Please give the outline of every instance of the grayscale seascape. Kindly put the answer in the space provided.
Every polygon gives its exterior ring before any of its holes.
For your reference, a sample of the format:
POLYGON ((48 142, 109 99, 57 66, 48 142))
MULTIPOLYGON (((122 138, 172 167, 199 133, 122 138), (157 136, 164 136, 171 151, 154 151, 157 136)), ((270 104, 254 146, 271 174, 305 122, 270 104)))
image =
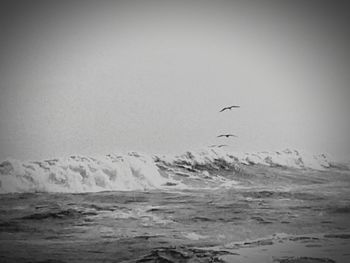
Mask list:
POLYGON ((350 263, 350 1, 309 0, 162 0, 2 0, 0 6, 0 263, 312 263, 350 263))
MULTIPOLYGON (((347 165, 330 166, 321 170, 294 168, 271 164, 257 164, 246 158, 251 164, 243 164, 234 157, 231 163, 219 158, 217 153, 227 153, 208 150, 204 156, 214 155, 213 162, 200 163, 193 153, 188 153, 170 163, 159 158, 154 158, 160 177, 164 179, 159 189, 99 192, 93 193, 34 193, 40 183, 27 177, 20 180, 26 185, 31 185, 32 193, 1 194, 0 219, 0 262, 273 262, 348 262, 350 258, 350 171, 347 165)), ((72 157, 80 162, 80 170, 74 175, 81 178, 92 176, 92 166, 85 170, 83 163, 91 164, 92 158, 72 157)), ((120 173, 101 169, 113 179, 123 184, 120 173)), ((69 186, 69 180, 54 181, 52 176, 48 183, 69 186)), ((152 185, 139 171, 131 176, 152 185)), ((56 161, 37 163, 39 167, 47 167, 58 165, 56 161)), ((3 163, 1 169, 9 174, 13 168, 9 163, 3 163)), ((115 161, 126 157, 108 156, 115 161)), ((103 185, 95 174, 96 184, 103 185)), ((291 151, 284 153, 287 158, 291 151)), ((76 170, 69 164, 71 171, 76 170)))

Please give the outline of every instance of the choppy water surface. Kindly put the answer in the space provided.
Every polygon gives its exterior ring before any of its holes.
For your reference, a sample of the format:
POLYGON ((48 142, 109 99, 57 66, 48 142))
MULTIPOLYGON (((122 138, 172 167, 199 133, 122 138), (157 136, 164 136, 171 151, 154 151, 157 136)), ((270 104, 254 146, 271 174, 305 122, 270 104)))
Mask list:
POLYGON ((5 194, 0 196, 0 262, 274 262, 350 262, 350 172, 346 170, 330 169, 323 171, 302 170, 252 166, 243 173, 221 172, 220 178, 231 179, 232 183, 216 188, 215 180, 199 181, 178 172, 179 177, 186 185, 196 185, 197 188, 184 190, 175 189, 143 191, 86 193, 78 194, 27 193, 21 194, 5 194))

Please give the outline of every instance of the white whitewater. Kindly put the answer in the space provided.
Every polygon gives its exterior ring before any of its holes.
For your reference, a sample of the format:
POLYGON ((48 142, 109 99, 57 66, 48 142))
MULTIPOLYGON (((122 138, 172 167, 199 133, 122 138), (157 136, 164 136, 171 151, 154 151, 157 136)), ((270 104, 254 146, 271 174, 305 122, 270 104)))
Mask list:
POLYGON ((222 169, 226 167, 233 167, 241 165, 249 165, 260 164, 270 166, 281 166, 302 169, 313 169, 322 170, 330 167, 331 160, 325 155, 312 155, 294 150, 286 150, 279 152, 237 153, 228 152, 222 149, 216 148, 193 152, 189 152, 176 156, 151 156, 135 153, 131 153, 124 155, 109 155, 97 158, 97 157, 72 156, 67 158, 39 161, 23 161, 8 159, 0 163, 0 193, 27 192, 67 192, 74 193, 108 191, 121 191, 146 190, 167 188, 167 184, 173 180, 170 172, 166 174, 160 172, 159 167, 169 167, 169 172, 175 166, 202 172, 222 169))
POLYGON ((323 154, 316 155, 300 151, 287 149, 282 151, 266 152, 267 151, 252 153, 241 153, 229 152, 219 148, 213 149, 207 149, 195 152, 187 152, 184 154, 176 156, 158 156, 159 160, 169 165, 177 164, 181 164, 193 167, 198 166, 202 166, 214 168, 217 168, 218 162, 229 165, 238 164, 252 165, 259 164, 270 166, 278 166, 302 169, 308 169, 323 170, 330 167, 332 161, 329 155, 323 154))
POLYGON ((17 160, 6 160, 0 164, 1 184, 1 193, 16 192, 33 192, 37 191, 50 192, 92 192, 116 190, 141 190, 158 188, 167 181, 160 175, 156 166, 152 159, 147 156, 135 154, 129 154, 124 156, 119 156, 109 155, 102 158, 98 158, 74 156, 68 158, 51 160, 36 162, 21 162, 17 160))

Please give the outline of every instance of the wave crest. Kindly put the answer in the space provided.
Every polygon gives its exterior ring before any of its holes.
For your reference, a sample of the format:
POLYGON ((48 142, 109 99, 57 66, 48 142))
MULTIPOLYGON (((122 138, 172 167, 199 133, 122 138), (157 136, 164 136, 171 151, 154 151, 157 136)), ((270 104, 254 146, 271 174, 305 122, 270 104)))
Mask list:
POLYGON ((152 158, 144 155, 136 155, 131 154, 123 156, 109 155, 102 158, 97 158, 77 156, 73 156, 68 158, 31 162, 21 162, 17 160, 6 160, 0 164, 1 186, 0 190, 2 193, 15 192, 91 192, 114 190, 141 190, 159 188, 162 184, 166 183, 166 179, 159 174, 158 169, 152 158))
POLYGON ((204 181, 201 185, 206 184, 208 179, 218 179, 220 184, 231 185, 225 178, 218 176, 218 171, 228 171, 234 174, 240 171, 243 165, 255 165, 280 166, 305 169, 309 168, 321 170, 329 168, 331 163, 326 155, 312 155, 293 150, 285 150, 280 152, 236 153, 228 152, 222 149, 215 148, 195 152, 189 151, 181 155, 174 156, 164 155, 150 156, 133 152, 125 155, 118 155, 112 154, 98 158, 83 156, 72 156, 68 158, 64 158, 40 161, 21 161, 10 159, 0 162, 0 193, 19 192, 87 192, 142 190, 172 187, 184 187, 191 181, 187 178, 204 181))

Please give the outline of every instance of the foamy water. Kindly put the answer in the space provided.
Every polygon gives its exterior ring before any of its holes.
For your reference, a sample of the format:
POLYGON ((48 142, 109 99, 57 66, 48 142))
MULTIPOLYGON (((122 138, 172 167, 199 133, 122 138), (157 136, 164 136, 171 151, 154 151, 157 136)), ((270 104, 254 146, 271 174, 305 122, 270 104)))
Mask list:
POLYGON ((178 156, 150 156, 133 153, 125 155, 110 155, 98 158, 78 156, 62 159, 33 162, 6 161, 1 164, 0 227, 0 262, 55 262, 59 263, 78 262, 174 262, 257 262, 281 263, 290 262, 327 262, 348 263, 350 258, 350 225, 349 221, 350 205, 350 170, 344 166, 332 166, 328 168, 324 156, 311 158, 316 169, 306 167, 306 158, 294 151, 274 153, 249 154, 240 156, 220 150, 205 150, 198 152, 188 152, 178 156))
MULTIPOLYGON (((212 177, 213 173, 208 174, 208 171, 230 170, 234 173, 239 171, 242 165, 257 165, 290 167, 300 169, 312 169, 323 170, 329 167, 331 162, 325 154, 313 155, 293 150, 287 150, 279 152, 233 153, 217 148, 194 152, 187 152, 181 155, 173 156, 149 156, 144 154, 132 153, 121 155, 109 155, 101 157, 77 156, 39 161, 21 161, 13 159, 4 160, 0 164, 0 193, 23 192, 70 192, 74 193, 108 191, 123 191, 176 188, 181 189, 196 186, 187 184, 178 179, 180 175, 199 179, 216 181, 216 185, 221 184, 226 185, 235 185, 235 181, 229 182, 226 178, 212 177)), ((198 186, 204 187, 202 182, 198 186)))

